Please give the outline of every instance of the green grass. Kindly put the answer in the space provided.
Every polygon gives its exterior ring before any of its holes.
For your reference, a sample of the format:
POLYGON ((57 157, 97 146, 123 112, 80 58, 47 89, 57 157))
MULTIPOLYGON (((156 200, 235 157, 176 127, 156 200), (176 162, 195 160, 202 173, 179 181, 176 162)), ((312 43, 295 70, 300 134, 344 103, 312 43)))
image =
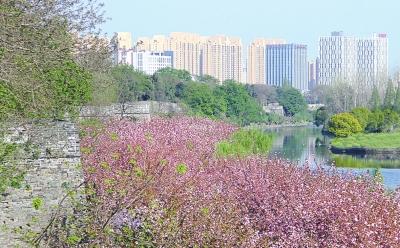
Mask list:
POLYGON ((266 155, 270 150, 272 146, 273 139, 273 135, 271 133, 267 133, 263 131, 254 129, 248 130, 240 130, 234 133, 230 139, 223 141, 219 142, 216 146, 216 152, 217 156, 222 157, 236 156, 241 157, 245 157, 251 155, 266 155))
POLYGON ((383 133, 361 134, 355 134, 351 136, 344 138, 335 138, 331 143, 333 147, 340 148, 360 148, 383 149, 387 149, 400 148, 400 131, 395 133, 383 133))

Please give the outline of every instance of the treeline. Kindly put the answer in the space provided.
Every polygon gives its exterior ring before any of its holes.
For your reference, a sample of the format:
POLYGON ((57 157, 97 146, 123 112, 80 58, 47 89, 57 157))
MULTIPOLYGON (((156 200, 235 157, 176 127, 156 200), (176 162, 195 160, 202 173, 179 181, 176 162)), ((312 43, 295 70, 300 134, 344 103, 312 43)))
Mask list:
POLYGON ((344 111, 339 113, 333 114, 329 108, 329 106, 318 109, 315 116, 315 125, 325 125, 326 130, 339 137, 346 137, 353 134, 362 132, 367 133, 393 132, 399 130, 400 126, 400 88, 395 89, 392 82, 389 80, 385 91, 383 101, 381 98, 377 87, 374 87, 366 107, 356 107, 348 111, 344 111))
POLYGON ((122 104, 132 101, 143 101, 150 100, 176 102, 184 105, 190 114, 200 116, 216 119, 225 119, 241 125, 247 125, 251 123, 280 123, 284 121, 284 117, 274 114, 266 114, 263 110, 262 105, 267 103, 278 102, 284 107, 285 115, 292 121, 311 121, 312 116, 307 111, 307 105, 305 99, 299 91, 291 87, 276 88, 265 85, 246 85, 230 80, 228 80, 220 84, 217 79, 207 75, 193 78, 188 71, 169 68, 165 68, 158 71, 153 75, 149 76, 126 65, 120 65, 113 68, 107 80, 101 82, 109 81, 109 87, 95 87, 94 96, 91 103, 97 105, 116 103, 122 104))

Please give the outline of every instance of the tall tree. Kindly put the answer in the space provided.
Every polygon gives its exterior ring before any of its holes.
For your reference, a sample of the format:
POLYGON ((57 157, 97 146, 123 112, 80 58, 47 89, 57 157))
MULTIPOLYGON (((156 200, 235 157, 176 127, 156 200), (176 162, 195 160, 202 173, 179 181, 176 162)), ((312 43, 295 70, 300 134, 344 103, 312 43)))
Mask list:
POLYGON ((394 102, 394 109, 396 112, 400 112, 400 82, 398 82, 396 93, 396 96, 394 102))
POLYGON ((395 102, 396 93, 394 89, 393 84, 391 80, 390 79, 387 85, 386 92, 384 100, 383 106, 385 109, 389 109, 393 108, 394 100, 395 102))
POLYGON ((296 114, 306 110, 307 109, 307 105, 306 101, 304 97, 300 92, 300 91, 290 86, 286 85, 285 85, 280 89, 278 91, 278 100, 279 102, 283 107, 287 115, 292 116, 296 114))
MULTIPOLYGON (((78 79, 70 77, 84 76, 80 69, 95 69, 95 65, 101 64, 99 60, 94 63, 89 64, 88 51, 98 50, 93 42, 98 42, 98 25, 104 21, 101 11, 102 5, 95 0, 55 0, 51 1, 33 0, 13 0, 9 1, 0 1, 0 82, 2 90, 7 90, 19 109, 13 112, 14 115, 29 116, 40 116, 49 115, 48 110, 52 111, 55 98, 58 94, 53 86, 54 82, 62 83, 62 80, 54 80, 54 72, 66 66, 70 69, 77 69, 76 73, 65 73, 63 76, 66 81, 78 79), (92 39, 82 39, 90 35, 92 39)), ((61 97, 57 100, 66 98, 61 97)))
POLYGON ((381 106, 381 101, 378 90, 376 86, 374 86, 371 97, 369 103, 371 109, 374 110, 378 110, 381 106))

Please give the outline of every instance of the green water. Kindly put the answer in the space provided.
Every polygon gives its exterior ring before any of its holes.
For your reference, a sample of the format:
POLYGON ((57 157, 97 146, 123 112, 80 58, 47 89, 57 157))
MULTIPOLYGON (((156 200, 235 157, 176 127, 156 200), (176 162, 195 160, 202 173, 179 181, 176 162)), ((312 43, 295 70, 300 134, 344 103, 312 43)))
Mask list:
POLYGON ((322 134, 320 128, 312 127, 286 127, 280 128, 267 129, 268 132, 274 133, 275 137, 270 156, 288 159, 296 163, 301 164, 308 162, 312 165, 317 164, 327 166, 335 166, 342 170, 350 170, 356 173, 369 172, 373 171, 377 168, 380 168, 383 176, 385 186, 389 188, 395 188, 400 187, 400 159, 378 159, 373 157, 363 156, 341 155, 332 154, 329 149, 330 137, 322 134))

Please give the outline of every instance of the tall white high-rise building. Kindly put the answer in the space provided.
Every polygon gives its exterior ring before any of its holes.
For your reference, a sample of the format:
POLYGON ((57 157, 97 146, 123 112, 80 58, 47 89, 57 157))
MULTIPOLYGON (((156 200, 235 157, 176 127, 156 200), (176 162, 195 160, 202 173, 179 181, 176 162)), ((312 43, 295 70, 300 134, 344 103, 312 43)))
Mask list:
POLYGON ((386 34, 376 34, 371 38, 359 38, 346 36, 341 32, 333 32, 329 37, 321 37, 319 41, 319 78, 317 83, 321 85, 331 85, 338 82, 343 82, 360 85, 371 86, 386 81, 388 77, 388 44, 386 34))

